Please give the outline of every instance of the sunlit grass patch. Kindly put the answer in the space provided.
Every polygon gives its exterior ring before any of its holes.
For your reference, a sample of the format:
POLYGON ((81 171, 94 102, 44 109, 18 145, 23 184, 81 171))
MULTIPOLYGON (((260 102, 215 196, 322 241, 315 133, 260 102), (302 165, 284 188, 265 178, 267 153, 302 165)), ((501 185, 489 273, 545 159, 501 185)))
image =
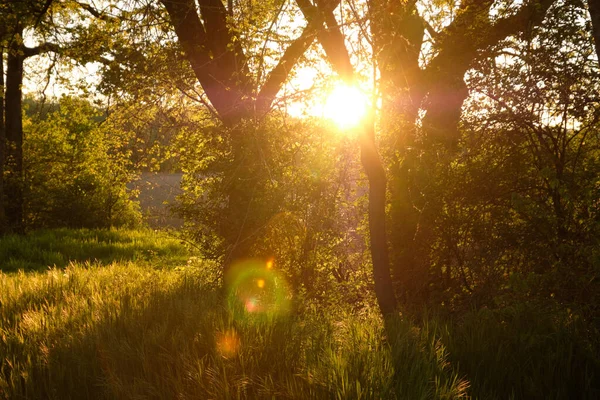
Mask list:
POLYGON ((467 313, 459 321, 430 316, 417 323, 399 317, 384 324, 377 310, 366 305, 359 313, 343 304, 325 306, 314 300, 295 297, 287 289, 278 294, 278 285, 285 283, 267 264, 245 263, 227 282, 229 291, 214 285, 215 265, 193 255, 182 265, 183 248, 169 249, 176 241, 146 232, 120 231, 57 231, 23 238, 19 245, 29 240, 33 248, 58 249, 71 260, 69 250, 85 249, 78 254, 93 254, 93 246, 106 243, 142 254, 126 261, 71 261, 65 268, 0 273, 0 398, 101 399, 157 398, 242 399, 439 399, 478 398, 482 399, 527 398, 597 398, 599 369, 596 347, 586 345, 585 334, 571 317, 533 307, 516 306, 502 310, 467 313), (278 306, 248 310, 247 298, 256 298, 257 304, 278 306), (157 259, 178 268, 155 268, 157 259), (156 253, 150 257, 142 256, 147 248, 156 253), (61 240, 74 242, 81 241, 61 248, 61 240), (280 296, 285 297, 285 307, 280 310, 280 296))
POLYGON ((22 270, 26 271, 37 270, 43 270, 53 266, 64 269, 71 261, 107 264, 116 261, 153 261, 153 267, 169 267, 186 264, 188 251, 176 238, 168 236, 166 233, 147 230, 135 230, 113 229, 109 230, 65 229, 34 231, 25 236, 11 235, 0 238, 0 270, 7 272, 22 270))
MULTIPOLYGON (((128 262, 112 263, 96 269, 94 264, 74 262, 64 269, 52 268, 45 272, 0 274, 0 397, 11 398, 99 399, 130 398, 337 398, 341 399, 426 398, 439 392, 440 383, 456 378, 451 368, 428 368, 423 365, 436 360, 419 335, 399 340, 404 351, 392 351, 376 313, 361 317, 342 313, 328 316, 316 307, 302 312, 292 305, 288 313, 259 318, 251 314, 239 315, 232 310, 223 292, 210 288, 199 265, 172 269, 155 269, 144 263, 128 262), (419 385, 402 383, 403 371, 424 371, 419 385), (398 354, 415 353, 409 365, 404 365, 398 354)), ((449 398, 464 396, 464 389, 457 384, 449 398)))

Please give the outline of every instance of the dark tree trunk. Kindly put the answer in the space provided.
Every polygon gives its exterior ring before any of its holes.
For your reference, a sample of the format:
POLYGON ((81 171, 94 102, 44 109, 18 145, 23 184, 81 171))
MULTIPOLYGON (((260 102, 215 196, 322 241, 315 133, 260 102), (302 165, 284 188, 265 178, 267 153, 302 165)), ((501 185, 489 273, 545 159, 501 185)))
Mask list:
POLYGON ((23 79, 23 65, 24 57, 20 47, 17 43, 13 42, 8 51, 6 81, 5 104, 6 155, 6 179, 4 188, 7 200, 6 207, 7 222, 10 230, 17 233, 22 233, 24 229, 23 168, 23 148, 22 103, 22 94, 21 87, 23 79))
MULTIPOLYGON (((361 162, 368 179, 369 185, 368 209, 370 248, 373 267, 373 275, 376 297, 381 311, 384 317, 389 317, 396 312, 398 306, 392 282, 386 226, 386 215, 387 181, 386 172, 378 152, 375 140, 374 116, 371 111, 366 122, 361 126, 360 139, 361 162)), ((350 61, 350 57, 345 45, 343 36, 332 13, 333 9, 329 9, 319 1, 319 10, 328 28, 321 32, 318 38, 324 49, 330 62, 338 74, 349 84, 353 84, 354 69, 350 61)), ((311 14, 309 7, 305 5, 304 16, 311 14)), ((313 15, 318 13, 312 11, 313 15)))
MULTIPOLYGON (((374 115, 370 114, 368 121, 360 127, 360 138, 361 162, 369 183, 369 220, 370 250, 373 266, 373 274, 376 298, 383 316, 388 317, 397 311, 397 303, 393 287, 390 269, 388 244, 386 230, 386 205, 387 183, 386 173, 375 144, 374 115)), ((321 29, 317 37, 325 52, 329 62, 338 75, 349 84, 354 84, 354 69, 344 42, 344 38, 333 14, 338 2, 317 1, 317 7, 307 0, 296 0, 304 15, 310 23, 326 24, 326 29, 321 29)))
POLYGON ((6 221, 5 205, 4 182, 5 154, 6 131, 5 130, 4 114, 5 104, 4 99, 5 95, 4 70, 4 48, 0 46, 0 235, 4 234, 7 230, 6 221))
POLYGON ((392 315, 397 309, 397 304, 391 278, 388 245, 386 230, 386 203, 387 183, 385 171, 375 145, 374 122, 371 117, 364 127, 360 137, 361 161, 369 183, 369 222, 370 244, 376 297, 381 311, 384 316, 392 315))
POLYGON ((592 24, 592 35, 593 35, 596 52, 598 58, 600 61, 600 0, 588 0, 587 2, 592 24))
POLYGON ((427 262, 415 240, 420 220, 420 208, 415 202, 421 198, 415 185, 415 175, 418 168, 418 144, 416 123, 424 94, 419 58, 425 29, 413 2, 388 2, 380 0, 372 0, 368 2, 370 21, 383 21, 383 24, 373 24, 371 28, 377 61, 381 76, 380 86, 382 91, 383 104, 381 121, 383 146, 387 151, 385 159, 390 171, 390 219, 389 230, 391 247, 390 258, 393 278, 401 303, 406 307, 408 299, 414 298, 412 288, 418 281, 415 271, 421 271, 427 262))
POLYGON ((468 95, 464 75, 478 54, 509 35, 524 31, 541 22, 553 0, 525 0, 517 12, 507 17, 492 21, 488 16, 493 0, 461 0, 455 19, 440 32, 436 32, 420 17, 415 1, 368 0, 368 4, 374 48, 381 77, 380 85, 383 97, 382 135, 386 140, 385 147, 391 149, 384 159, 390 168, 391 220, 390 233, 392 270, 396 287, 400 292, 402 302, 413 301, 419 302, 426 293, 430 263, 429 257, 437 218, 443 206, 443 190, 436 186, 437 180, 446 172, 455 153, 459 139, 458 125, 464 100, 468 95), (432 38, 436 54, 424 68, 418 64, 425 29, 432 38), (425 113, 420 129, 417 125, 419 112, 425 113))
MULTIPOLYGON (((251 126, 247 129, 242 129, 245 124, 242 120, 231 131, 233 159, 233 163, 224 178, 227 183, 226 191, 228 201, 221 227, 221 235, 226 241, 228 247, 226 250, 224 267, 226 272, 232 264, 252 256, 252 246, 253 238, 258 234, 257 230, 267 221, 269 213, 261 209, 262 201, 256 199, 264 195, 261 191, 261 183, 267 178, 261 171, 260 152, 256 150, 256 146, 260 146, 260 139, 255 143, 250 139, 255 136, 247 130, 256 128, 251 126)), ((246 121, 250 125, 254 125, 254 123, 246 121)))

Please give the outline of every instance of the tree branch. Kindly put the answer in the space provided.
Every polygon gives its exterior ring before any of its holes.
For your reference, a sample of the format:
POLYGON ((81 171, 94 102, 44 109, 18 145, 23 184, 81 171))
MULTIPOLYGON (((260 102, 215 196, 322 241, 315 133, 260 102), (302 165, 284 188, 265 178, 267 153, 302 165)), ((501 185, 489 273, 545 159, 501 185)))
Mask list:
POLYGON ((275 97, 280 90, 288 76, 291 70, 300 58, 314 41, 315 35, 318 25, 316 22, 310 22, 304 29, 302 33, 285 51, 275 68, 268 74, 267 78, 258 95, 256 108, 257 112, 262 114, 268 111, 275 97))
POLYGON ((339 5, 339 0, 319 0, 316 7, 308 0, 295 0, 308 22, 314 22, 317 26, 317 38, 326 54, 329 61, 334 67, 337 73, 345 80, 351 80, 353 76, 353 68, 351 64, 349 54, 346 47, 344 37, 341 32, 332 11, 339 5), (326 22, 327 30, 323 26, 323 22, 326 22))
POLYGON ((455 19, 440 35, 440 40, 435 43, 440 52, 429 64, 426 69, 428 74, 446 69, 449 65, 451 70, 461 70, 463 74, 475 57, 477 52, 495 44, 509 36, 525 31, 528 27, 538 25, 543 19, 549 7, 553 4, 555 0, 527 0, 515 14, 498 20, 493 24, 489 17, 489 10, 493 2, 492 0, 479 1, 471 0, 465 0, 461 5, 461 10, 455 19))
POLYGON ((59 53, 62 49, 60 46, 54 43, 47 42, 32 48, 23 46, 23 54, 24 58, 30 57, 44 53, 51 52, 59 53))
POLYGON ((110 16, 98 10, 91 5, 86 3, 76 2, 81 8, 85 10, 94 17, 100 20, 108 22, 115 21, 119 20, 118 19, 118 18, 110 16))
POLYGON ((423 25, 429 34, 431 38, 435 41, 437 41, 440 35, 431 25, 425 18, 421 17, 421 22, 422 20, 423 25))
POLYGON ((500 19, 494 23, 486 36, 481 41, 481 47, 493 45, 507 37, 524 31, 530 27, 539 25, 543 20, 548 10, 556 0, 530 0, 519 9, 519 11, 511 16, 500 19))

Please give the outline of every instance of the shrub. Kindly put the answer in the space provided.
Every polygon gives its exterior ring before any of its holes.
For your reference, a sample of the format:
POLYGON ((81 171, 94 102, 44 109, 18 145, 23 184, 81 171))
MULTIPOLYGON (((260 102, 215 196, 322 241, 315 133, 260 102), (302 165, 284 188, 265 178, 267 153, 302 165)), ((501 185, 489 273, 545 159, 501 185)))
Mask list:
POLYGON ((29 119, 25 120, 24 147, 25 193, 26 221, 28 228, 51 227, 104 227, 135 224, 138 220, 139 214, 126 187, 131 178, 131 174, 126 168, 126 157, 120 150, 119 141, 99 121, 102 117, 88 102, 74 98, 62 97, 59 103, 58 109, 39 120, 29 119))

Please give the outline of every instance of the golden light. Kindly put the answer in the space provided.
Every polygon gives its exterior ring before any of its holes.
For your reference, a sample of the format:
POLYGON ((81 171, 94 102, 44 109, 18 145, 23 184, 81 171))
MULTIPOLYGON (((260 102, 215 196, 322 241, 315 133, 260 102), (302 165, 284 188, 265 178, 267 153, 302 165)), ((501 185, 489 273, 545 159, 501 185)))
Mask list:
POLYGON ((265 280, 263 279, 259 279, 257 282, 257 286, 260 288, 264 288, 265 284, 265 280))
POLYGON ((268 260, 266 264, 266 268, 268 269, 272 269, 273 267, 273 265, 274 263, 272 259, 270 260, 268 260))
POLYGON ((257 298, 252 297, 247 299, 246 300, 244 305, 245 307, 247 312, 253 313, 253 312, 261 310, 260 309, 257 298))
POLYGON ((227 330, 229 331, 222 332, 217 335, 216 342, 218 351, 223 357, 227 358, 233 356, 238 352, 240 345, 240 340, 235 331, 231 330, 227 330))
POLYGON ((342 130, 351 128, 357 126, 367 113, 368 101, 367 96, 357 87, 344 84, 337 84, 327 97, 324 109, 324 116, 334 122, 342 130))

